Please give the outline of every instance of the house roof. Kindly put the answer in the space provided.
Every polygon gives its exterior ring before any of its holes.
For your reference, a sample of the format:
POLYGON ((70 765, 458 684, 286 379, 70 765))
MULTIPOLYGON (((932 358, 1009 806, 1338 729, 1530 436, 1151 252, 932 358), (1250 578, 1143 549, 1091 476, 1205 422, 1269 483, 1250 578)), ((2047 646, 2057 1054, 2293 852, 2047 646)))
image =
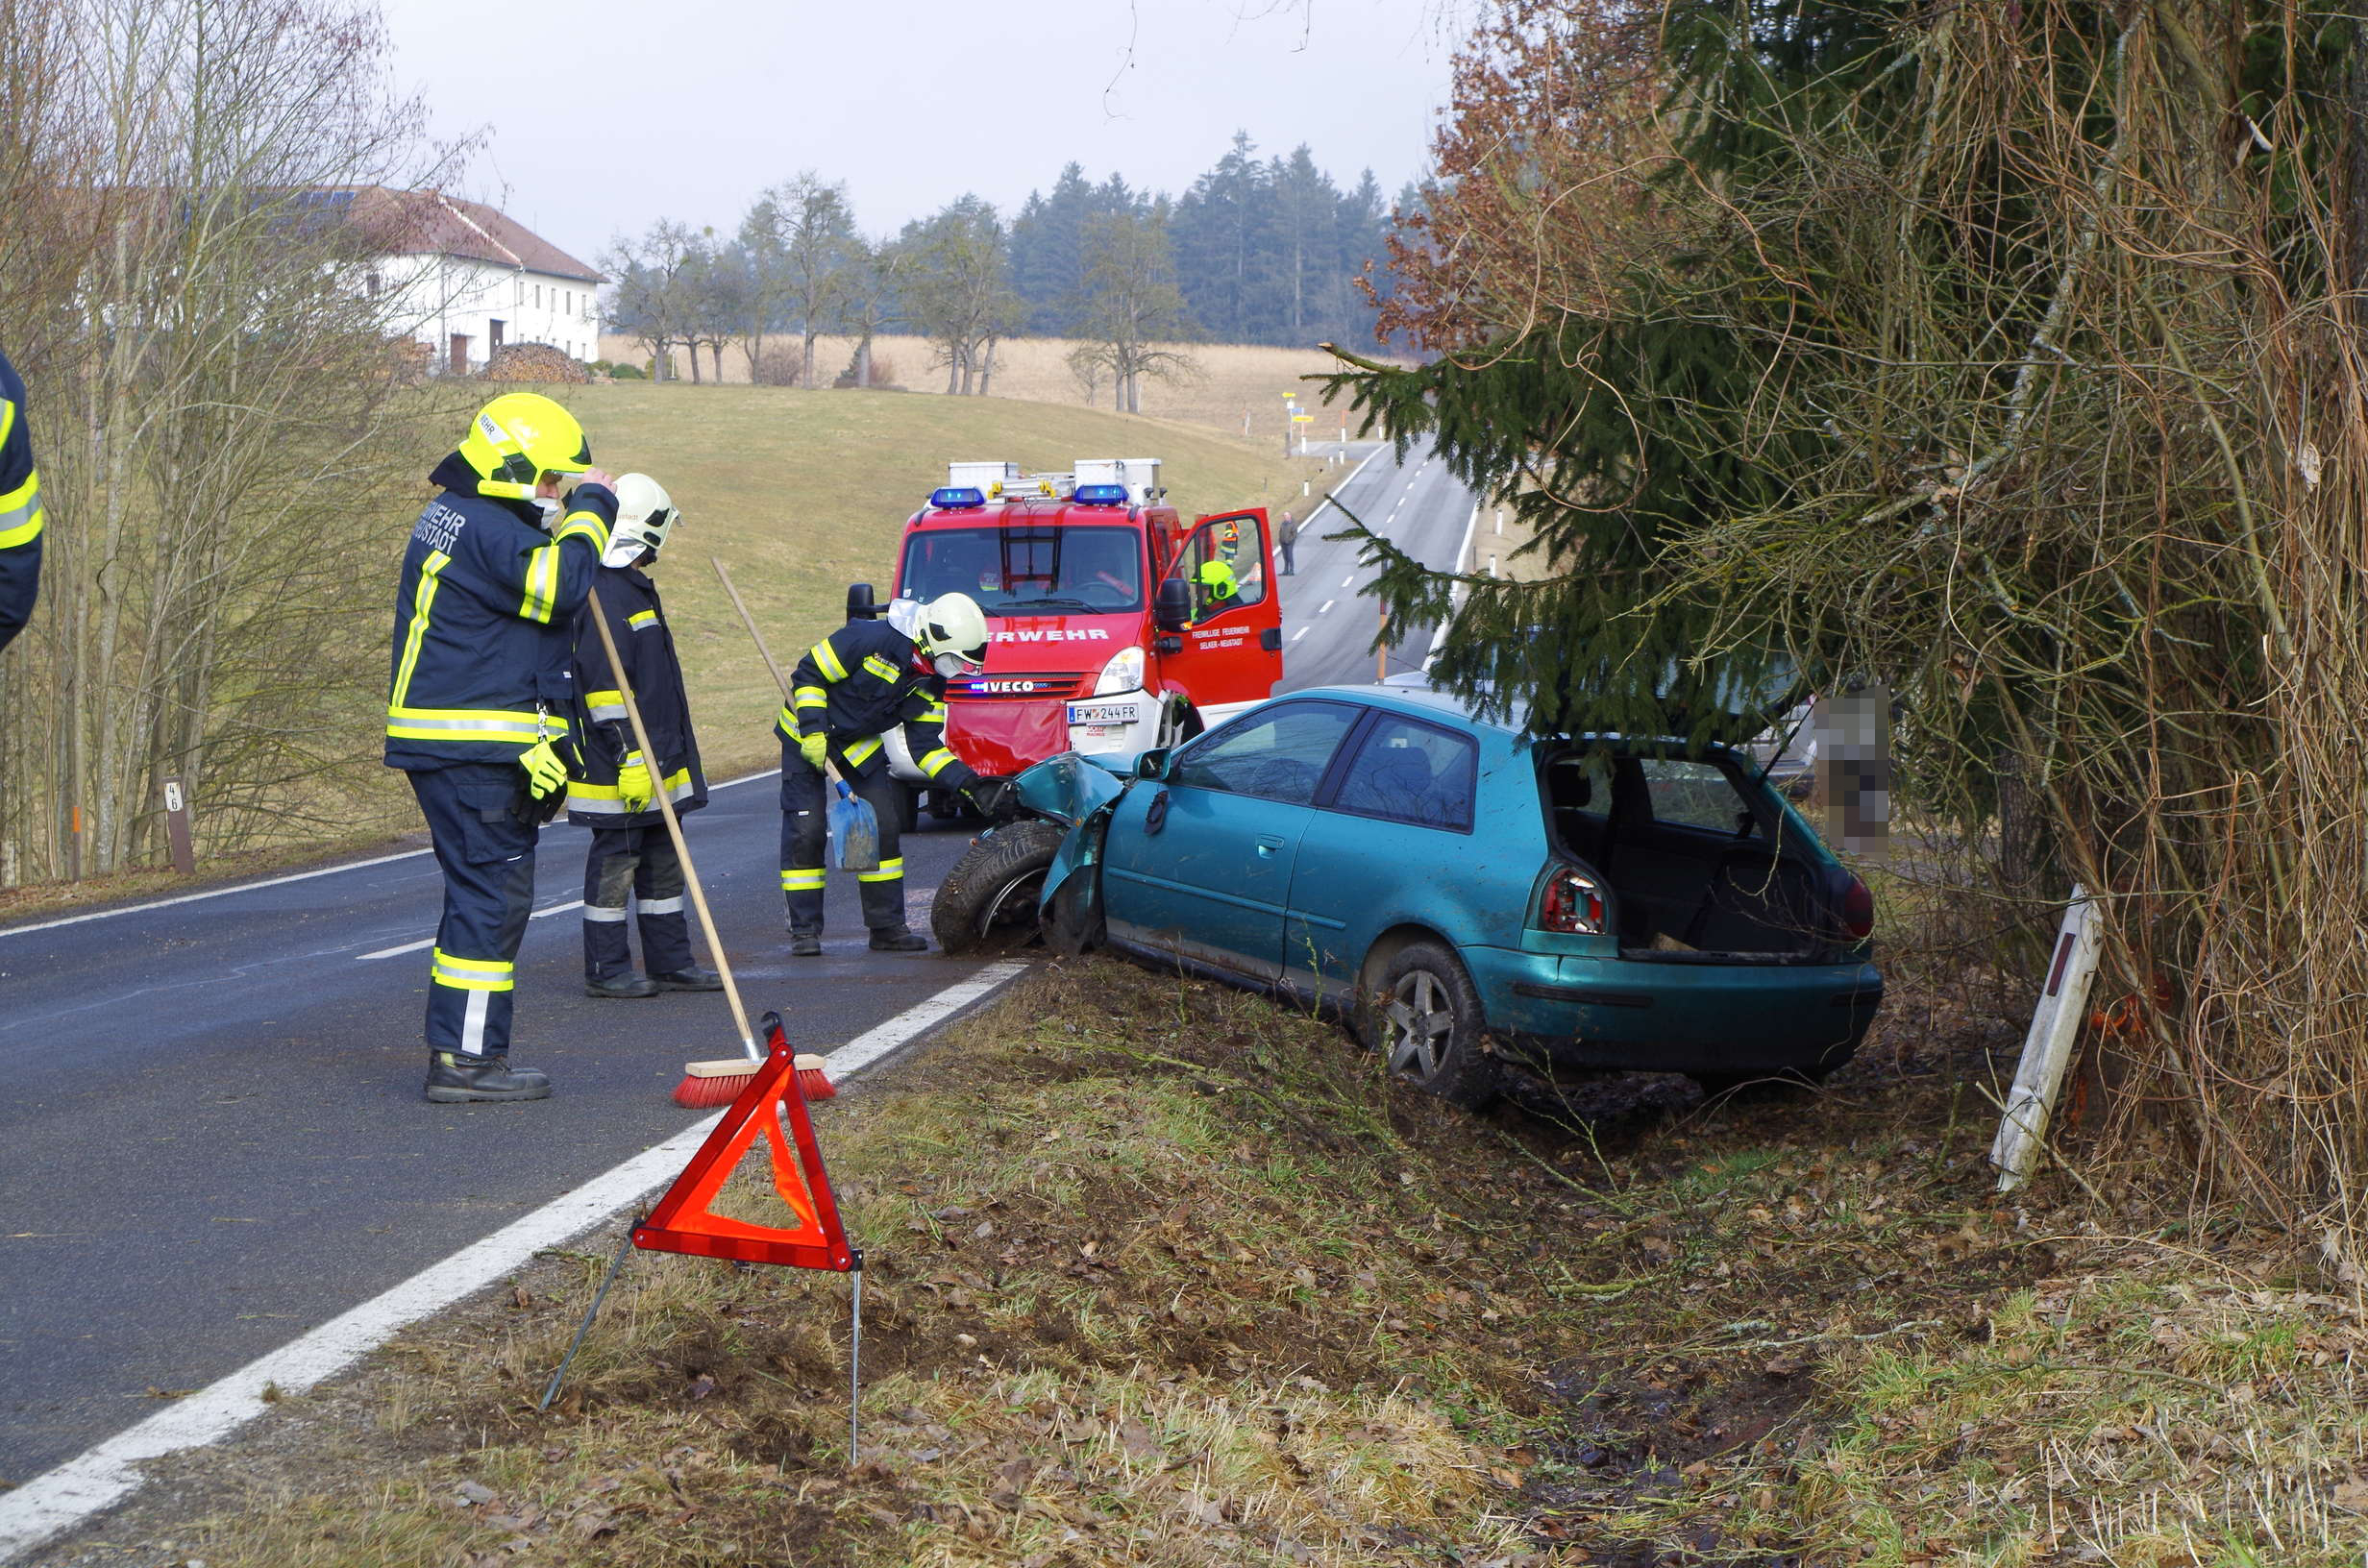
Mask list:
POLYGON ((394 190, 379 185, 322 191, 324 200, 346 208, 350 221, 368 226, 379 245, 390 254, 435 254, 471 259, 594 283, 605 282, 604 276, 490 206, 431 190, 394 190))

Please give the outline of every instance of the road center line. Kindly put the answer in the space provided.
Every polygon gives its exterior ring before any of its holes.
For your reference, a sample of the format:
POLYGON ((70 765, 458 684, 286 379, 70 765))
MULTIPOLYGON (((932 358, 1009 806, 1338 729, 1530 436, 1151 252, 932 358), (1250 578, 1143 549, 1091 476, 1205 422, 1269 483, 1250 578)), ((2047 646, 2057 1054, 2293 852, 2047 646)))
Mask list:
MULTIPOLYGON (((426 949, 433 945, 434 939, 431 938, 358 955, 356 961, 370 961, 392 957, 426 949)), ((539 919, 560 914, 583 907, 584 899, 579 898, 574 900, 532 911, 528 919, 539 919)))
POLYGON ((1337 600, 1327 600, 1316 613, 1320 615, 1328 612, 1336 603, 1337 600))
MULTIPOLYGON (((0 1562, 12 1558, 130 1495, 143 1483, 139 1461, 218 1441, 265 1411, 265 1398, 301 1393, 343 1369, 401 1330, 511 1275, 541 1250, 560 1245, 594 1228, 676 1176, 722 1115, 706 1117, 439 1262, 0 1497, 0 1562)), ((831 1079, 841 1084, 1010 982, 1027 967, 1015 960, 988 966, 829 1053, 831 1079)))
POLYGON ((1309 627, 1303 626, 1294 633, 1290 641, 1295 644, 1307 634, 1309 627))

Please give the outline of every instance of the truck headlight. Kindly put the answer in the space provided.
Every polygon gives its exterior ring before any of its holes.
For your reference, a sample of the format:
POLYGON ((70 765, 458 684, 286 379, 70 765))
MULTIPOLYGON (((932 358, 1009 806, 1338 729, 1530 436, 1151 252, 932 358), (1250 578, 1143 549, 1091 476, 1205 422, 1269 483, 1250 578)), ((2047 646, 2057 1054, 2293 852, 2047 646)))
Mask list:
POLYGON ((1145 650, 1139 646, 1131 646, 1115 654, 1104 666, 1095 686, 1095 696, 1139 690, 1144 684, 1146 662, 1145 650))

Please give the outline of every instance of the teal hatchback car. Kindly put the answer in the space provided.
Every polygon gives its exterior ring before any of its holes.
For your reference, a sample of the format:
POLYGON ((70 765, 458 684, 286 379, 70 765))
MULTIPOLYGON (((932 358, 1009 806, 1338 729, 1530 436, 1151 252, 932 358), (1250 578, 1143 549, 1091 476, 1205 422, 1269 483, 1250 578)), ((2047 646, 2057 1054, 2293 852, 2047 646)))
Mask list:
POLYGON ((1402 1076, 1462 1104, 1494 1095, 1504 1065, 1686 1072, 1714 1085, 1771 1074, 1819 1075, 1850 1059, 1875 1016, 1884 988, 1871 959, 1872 896, 1740 750, 1598 736, 1542 741, 1476 718, 1456 699, 1419 688, 1348 687, 1307 690, 1270 701, 1172 750, 1143 753, 1123 782, 1073 756, 1052 759, 1019 781, 1039 820, 999 828, 945 882, 961 907, 938 912, 947 946, 1040 902, 1048 931, 1067 946, 1102 943, 1144 959, 1338 1009, 1402 1076))

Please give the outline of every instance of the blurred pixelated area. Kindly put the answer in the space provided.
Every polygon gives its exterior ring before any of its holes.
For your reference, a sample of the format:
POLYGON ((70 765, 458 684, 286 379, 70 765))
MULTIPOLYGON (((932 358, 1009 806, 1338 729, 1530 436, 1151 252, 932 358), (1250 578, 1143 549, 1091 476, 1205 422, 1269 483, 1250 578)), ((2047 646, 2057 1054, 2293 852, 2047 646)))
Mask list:
POLYGON ((1823 808, 1827 840, 1847 852, 1880 863, 1887 857, 1889 845, 1891 784, 1890 738, 1892 699, 1887 686, 1877 681, 1817 698, 1812 713, 1812 748, 1817 798, 1823 808))

